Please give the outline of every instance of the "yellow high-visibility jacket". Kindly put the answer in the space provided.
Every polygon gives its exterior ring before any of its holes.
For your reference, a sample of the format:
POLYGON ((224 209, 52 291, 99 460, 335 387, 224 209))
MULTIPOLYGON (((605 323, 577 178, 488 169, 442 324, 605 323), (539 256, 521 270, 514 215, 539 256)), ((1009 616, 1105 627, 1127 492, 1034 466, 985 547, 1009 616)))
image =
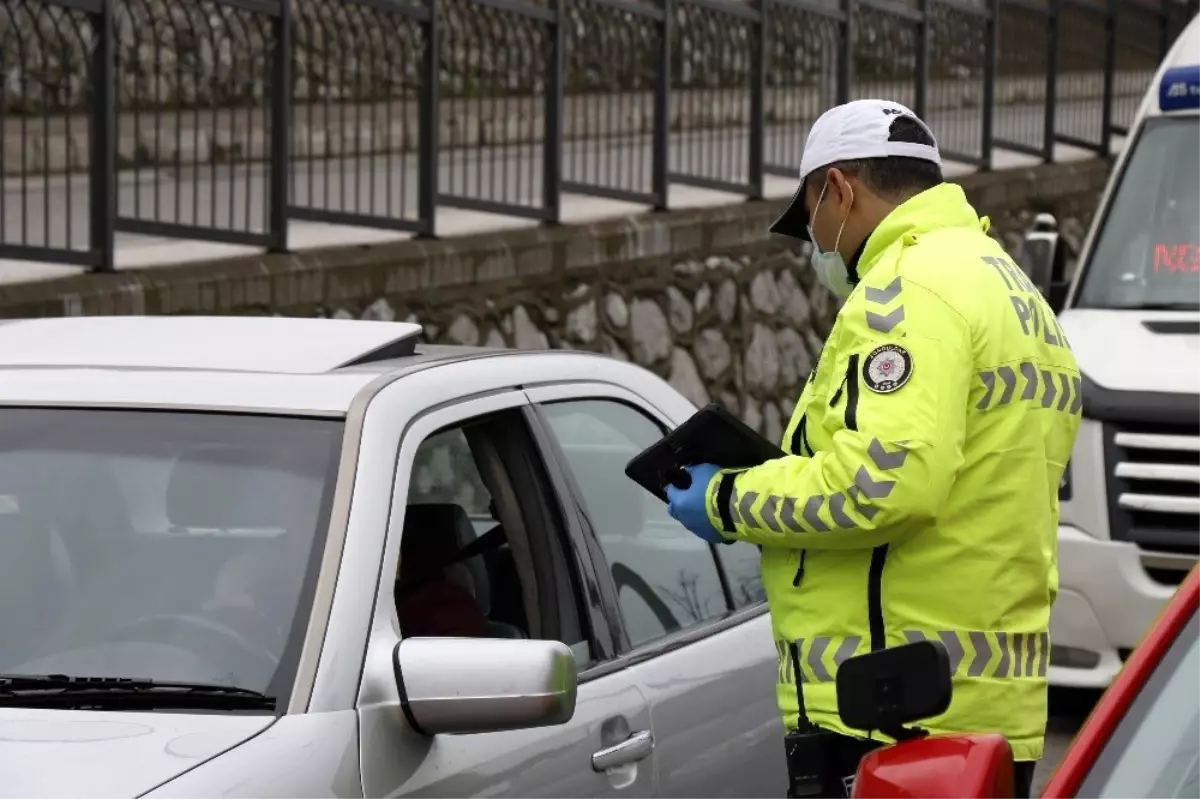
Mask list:
POLYGON ((954 689, 949 711, 921 725, 934 732, 999 732, 1009 737, 1017 761, 1041 758, 1047 713, 1048 622, 1058 586, 1056 555, 1058 487, 1076 436, 1082 403, 1080 373, 1066 338, 1044 298, 994 240, 957 184, 943 184, 917 195, 894 210, 870 237, 858 263, 860 281, 844 304, 786 430, 783 448, 792 454, 747 470, 719 472, 707 489, 710 521, 729 538, 761 545, 762 574, 780 658, 778 700, 787 728, 797 726, 799 680, 810 721, 826 729, 863 737, 867 732, 846 728, 838 718, 834 680, 838 664, 851 656, 924 638, 941 641, 950 654, 954 689), (788 651, 798 646, 800 674, 794 674, 788 651))

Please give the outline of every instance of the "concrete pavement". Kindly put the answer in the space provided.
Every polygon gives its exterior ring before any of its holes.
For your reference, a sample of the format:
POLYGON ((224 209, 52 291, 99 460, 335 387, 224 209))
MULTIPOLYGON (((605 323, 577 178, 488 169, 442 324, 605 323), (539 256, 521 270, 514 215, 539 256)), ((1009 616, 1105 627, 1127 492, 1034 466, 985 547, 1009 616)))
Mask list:
MULTIPOLYGON (((185 172, 124 171, 120 179, 118 209, 123 217, 261 230, 265 216, 263 166, 220 164, 185 172)), ((416 215, 417 157, 413 154, 296 162, 293 169, 293 203, 299 206, 411 218, 416 215)), ((6 242, 83 248, 87 240, 86 178, 61 175, 45 181, 7 179, 0 204, 1 239, 6 242)), ((541 148, 534 144, 442 151, 439 174, 442 193, 509 202, 531 207, 540 206, 541 148)), ((567 142, 564 149, 564 179, 635 191, 648 191, 651 160, 649 135, 619 137, 603 142, 567 142)), ((670 170, 739 184, 746 180, 748 130, 723 130, 674 133, 670 142, 670 170)), ((142 267, 246 254, 254 248, 118 234, 117 267, 142 267)), ((289 246, 294 249, 395 240, 407 233, 300 222, 289 225, 289 246)), ((979 113, 971 109, 946 109, 927 116, 944 150, 976 154, 980 135, 979 113)), ((442 207, 438 210, 437 229, 444 236, 534 224, 529 220, 442 207)), ((997 136, 1033 142, 1039 138, 1044 114, 1040 102, 1007 107, 994 119, 997 136)), ((563 222, 581 222, 636 213, 645 206, 577 195, 563 196, 563 222)), ((775 125, 766 130, 765 150, 768 163, 788 168, 797 163, 807 124, 775 125)), ((1084 100, 1060 103, 1058 132, 1085 139, 1098 135, 1101 102, 1084 100)), ((25 262, 0 261, 0 283, 36 280, 76 273, 78 268, 25 262)), ((672 185, 669 200, 671 207, 735 203, 737 194, 672 185)), ((795 190, 795 177, 769 177, 764 190, 768 197, 788 196, 795 190)), ((1034 159, 999 149, 994 156, 995 169, 1034 164, 1034 159)), ((1060 161, 1088 157, 1084 151, 1058 146, 1056 156, 1060 161)), ((948 162, 946 171, 954 176, 973 171, 972 167, 948 162)))

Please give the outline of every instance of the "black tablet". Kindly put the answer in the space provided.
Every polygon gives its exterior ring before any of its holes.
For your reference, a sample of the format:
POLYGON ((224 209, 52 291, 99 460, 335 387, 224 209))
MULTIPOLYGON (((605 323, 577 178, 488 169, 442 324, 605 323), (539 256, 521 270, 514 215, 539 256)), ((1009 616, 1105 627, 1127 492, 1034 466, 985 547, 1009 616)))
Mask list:
POLYGON ((630 460, 625 469, 626 476, 666 503, 666 488, 670 483, 685 489, 691 481, 683 466, 709 463, 725 468, 747 468, 787 455, 784 451, 760 435, 716 403, 707 405, 666 436, 630 460))

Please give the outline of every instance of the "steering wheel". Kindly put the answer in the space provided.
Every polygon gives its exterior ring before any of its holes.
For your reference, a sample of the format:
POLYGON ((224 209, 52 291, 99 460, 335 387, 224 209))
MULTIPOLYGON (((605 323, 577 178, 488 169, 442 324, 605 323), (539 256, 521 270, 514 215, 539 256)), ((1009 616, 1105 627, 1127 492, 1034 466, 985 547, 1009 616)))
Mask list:
POLYGON ((682 625, 678 622, 669 608, 649 585, 644 578, 622 563, 613 563, 611 570, 618 597, 623 586, 629 588, 645 602, 659 622, 668 633, 681 629, 682 625))
POLYGON ((279 663, 279 657, 261 644, 251 641, 229 626, 199 615, 169 613, 145 616, 134 620, 115 629, 106 638, 113 640, 152 642, 167 641, 177 637, 177 628, 182 625, 201 642, 198 653, 206 653, 210 644, 219 649, 235 649, 244 654, 248 654, 262 666, 270 668, 272 674, 279 663))

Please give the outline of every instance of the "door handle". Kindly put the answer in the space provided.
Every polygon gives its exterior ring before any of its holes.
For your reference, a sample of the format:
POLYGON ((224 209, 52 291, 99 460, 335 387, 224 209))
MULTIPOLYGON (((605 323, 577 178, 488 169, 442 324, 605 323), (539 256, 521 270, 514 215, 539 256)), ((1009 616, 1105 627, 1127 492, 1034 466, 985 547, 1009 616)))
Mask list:
POLYGON ((592 766, 594 771, 603 772, 612 768, 642 760, 651 753, 654 747, 654 741, 651 731, 640 731, 632 734, 625 740, 596 752, 592 755, 592 766))

